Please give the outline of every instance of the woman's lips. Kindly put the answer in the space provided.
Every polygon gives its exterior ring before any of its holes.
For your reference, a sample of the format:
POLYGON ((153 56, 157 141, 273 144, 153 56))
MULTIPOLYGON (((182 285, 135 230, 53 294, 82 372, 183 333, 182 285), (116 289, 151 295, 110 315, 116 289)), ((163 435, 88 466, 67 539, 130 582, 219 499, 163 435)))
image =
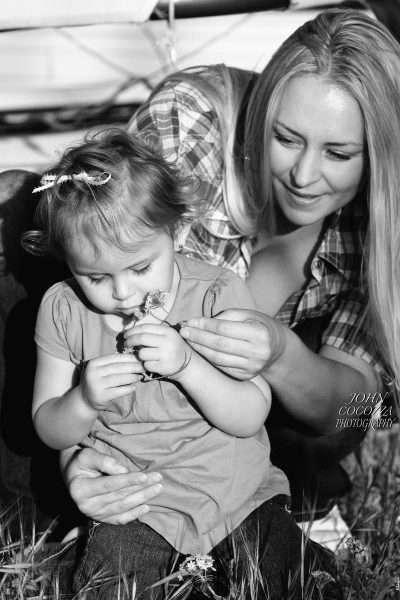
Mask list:
POLYGON ((309 205, 314 203, 320 199, 321 195, 310 194, 306 194, 292 188, 284 184, 285 189, 288 191, 295 202, 302 205, 309 205))

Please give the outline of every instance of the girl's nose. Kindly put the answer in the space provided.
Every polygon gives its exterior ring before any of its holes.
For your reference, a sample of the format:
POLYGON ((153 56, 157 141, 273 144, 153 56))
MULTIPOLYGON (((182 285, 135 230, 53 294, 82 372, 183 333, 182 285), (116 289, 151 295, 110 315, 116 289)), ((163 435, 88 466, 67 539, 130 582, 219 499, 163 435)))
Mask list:
POLYGON ((134 292, 131 285, 126 277, 119 277, 114 280, 113 291, 113 297, 115 300, 122 301, 128 299, 134 292))
POLYGON ((320 179, 320 163, 319 158, 315 153, 306 149, 297 156, 297 160, 292 167, 290 174, 291 174, 292 185, 298 188, 306 188, 320 179))

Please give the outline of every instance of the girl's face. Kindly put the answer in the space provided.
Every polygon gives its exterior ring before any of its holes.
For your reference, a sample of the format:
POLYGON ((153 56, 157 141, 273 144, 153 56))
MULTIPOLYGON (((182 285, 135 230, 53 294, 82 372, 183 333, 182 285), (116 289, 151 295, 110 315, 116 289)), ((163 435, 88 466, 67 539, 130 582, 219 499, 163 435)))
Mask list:
POLYGON ((347 93, 339 87, 327 82, 321 76, 308 75, 292 79, 287 85, 278 110, 271 143, 271 167, 274 198, 287 220, 298 227, 321 223, 326 217, 351 201, 355 196, 360 185, 365 161, 365 143, 363 119, 358 103, 347 93))
POLYGON ((172 288, 174 269, 174 241, 167 233, 157 232, 151 236, 137 240, 137 246, 132 246, 132 250, 123 250, 97 239, 98 254, 96 253, 90 243, 84 239, 67 253, 66 260, 70 269, 86 297, 95 308, 103 313, 121 316, 130 316, 134 310, 142 305, 148 292, 158 289, 168 291, 172 288))

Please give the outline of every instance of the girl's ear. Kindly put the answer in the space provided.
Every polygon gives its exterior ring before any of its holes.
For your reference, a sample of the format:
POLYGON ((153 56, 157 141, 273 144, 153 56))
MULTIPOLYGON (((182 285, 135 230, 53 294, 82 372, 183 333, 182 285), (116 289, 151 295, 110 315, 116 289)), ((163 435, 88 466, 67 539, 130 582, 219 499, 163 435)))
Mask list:
POLYGON ((178 226, 174 236, 174 243, 175 251, 180 252, 183 248, 185 244, 185 241, 190 229, 190 223, 182 223, 178 226))

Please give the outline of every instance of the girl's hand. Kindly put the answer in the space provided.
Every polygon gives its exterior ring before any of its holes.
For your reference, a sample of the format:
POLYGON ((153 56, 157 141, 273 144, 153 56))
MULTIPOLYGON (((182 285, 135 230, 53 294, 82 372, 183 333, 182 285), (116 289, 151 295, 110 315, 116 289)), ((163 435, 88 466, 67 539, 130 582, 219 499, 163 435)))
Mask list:
POLYGON ((64 476, 67 486, 72 497, 81 512, 94 520, 112 524, 125 524, 134 520, 149 511, 149 507, 146 502, 159 494, 162 489, 161 481, 163 477, 158 473, 151 473, 127 472, 127 468, 119 464, 117 460, 110 456, 102 454, 91 448, 74 450, 71 458, 71 449, 62 452, 61 463, 64 468, 64 476))
POLYGON ((216 318, 193 318, 184 323, 180 331, 181 336, 200 354, 213 364, 229 375, 237 379, 248 380, 263 372, 278 360, 284 351, 286 342, 284 326, 274 319, 254 310, 242 309, 230 309, 222 312, 216 318))
POLYGON ((191 350, 190 348, 175 329, 165 324, 150 324, 137 325, 129 330, 125 333, 125 347, 130 348, 134 347, 138 348, 137 355, 147 371, 154 373, 158 373, 163 376, 174 378, 181 370, 190 356, 191 350))
POLYGON ((115 353, 93 359, 88 362, 84 373, 83 380, 81 384, 82 396, 87 405, 93 410, 100 411, 107 407, 110 402, 118 398, 129 394, 133 392, 135 388, 135 384, 140 380, 140 374, 144 373, 143 367, 136 357, 131 355, 115 353))

